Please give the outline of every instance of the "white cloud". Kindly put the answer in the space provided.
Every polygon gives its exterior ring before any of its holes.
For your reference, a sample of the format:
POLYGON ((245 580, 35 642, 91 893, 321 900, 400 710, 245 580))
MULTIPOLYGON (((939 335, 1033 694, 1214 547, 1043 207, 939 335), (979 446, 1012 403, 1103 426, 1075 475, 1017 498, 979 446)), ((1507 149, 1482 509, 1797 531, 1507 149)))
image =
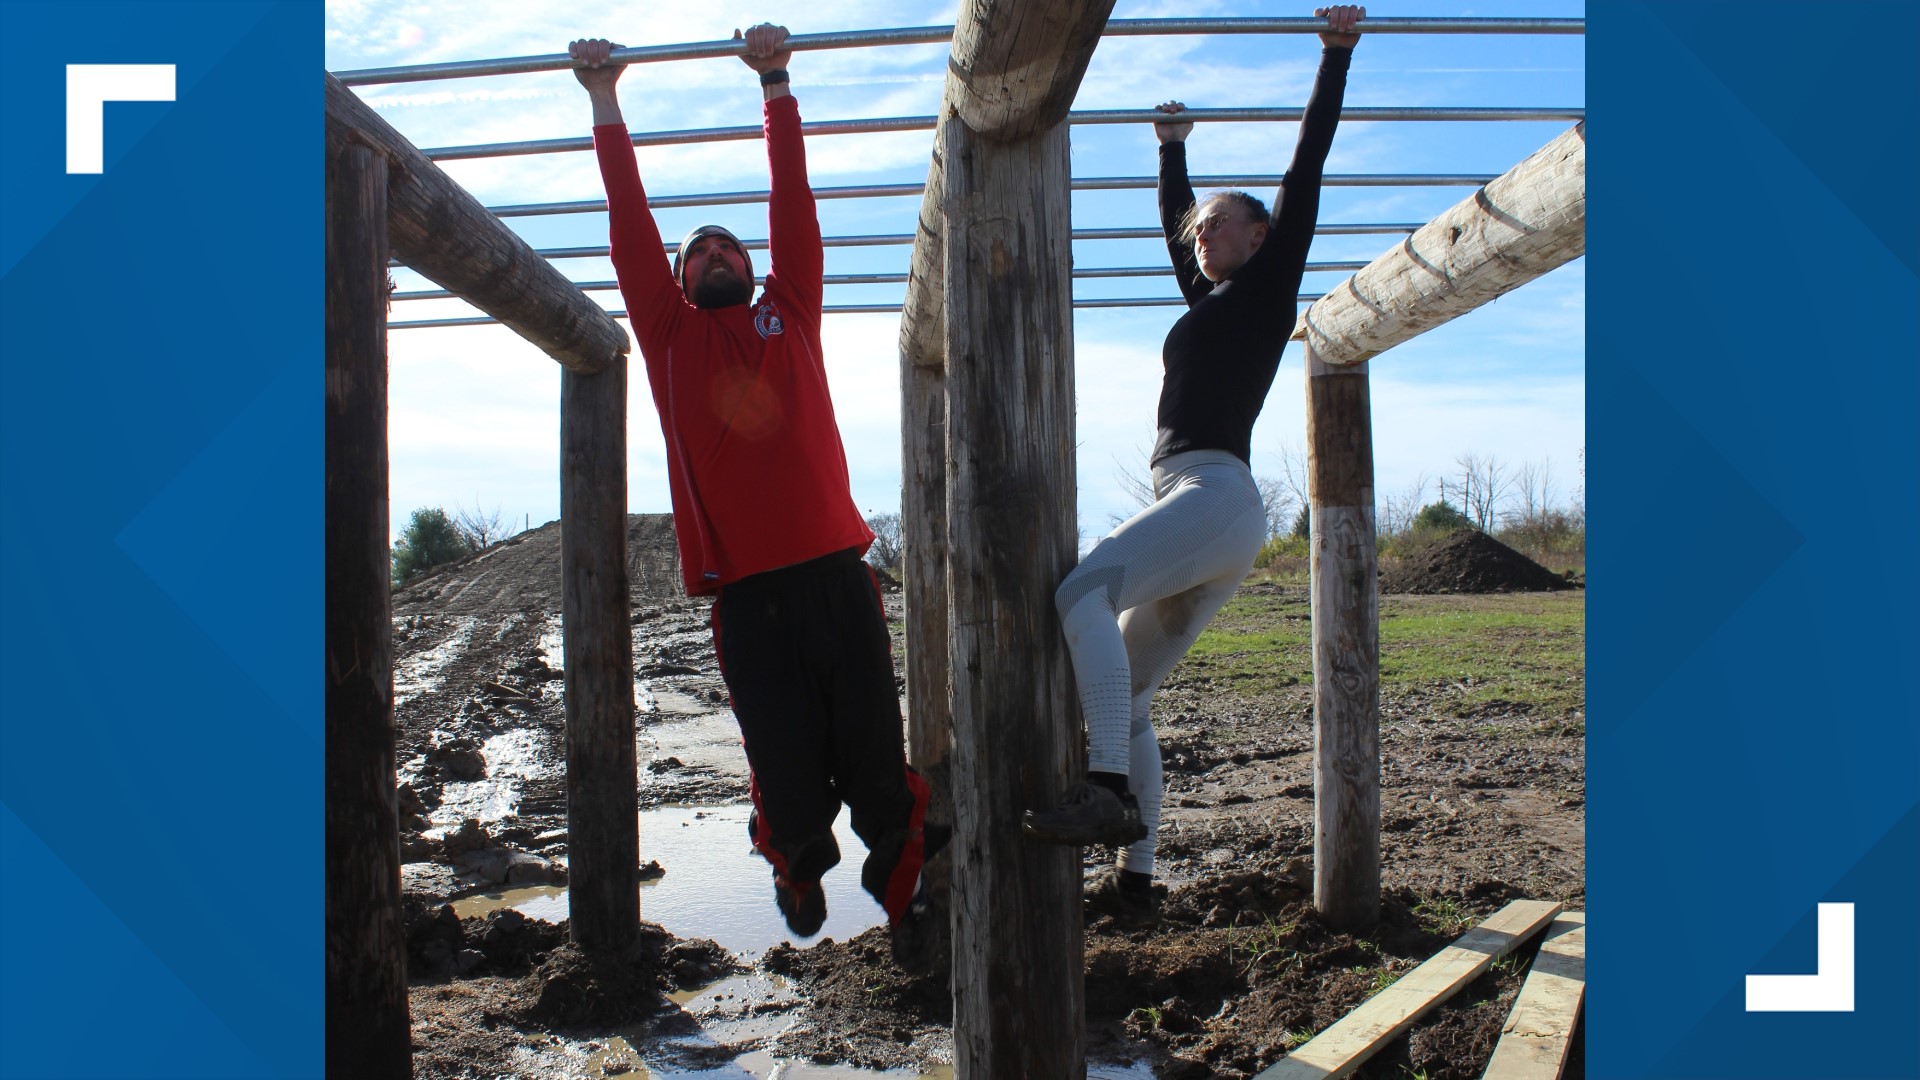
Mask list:
MULTIPOLYGON (((1377 489, 1393 493, 1422 471, 1435 476, 1468 450, 1515 462, 1551 456, 1566 476, 1583 439, 1584 265, 1579 262, 1375 361, 1373 388, 1377 489)), ((558 515, 558 366, 501 327, 392 333, 392 499, 397 523, 415 506, 474 504, 535 525, 558 515)), ((798 33, 951 23, 956 4, 829 0, 785 13, 734 2, 676 5, 587 0, 556 11, 520 0, 330 0, 325 11, 328 67, 337 69, 557 53, 574 37, 603 35, 633 46, 719 39, 770 14, 798 33)), ((1076 109, 1136 109, 1173 97, 1198 107, 1302 105, 1318 55, 1310 37, 1217 36, 1106 39, 1097 49, 1076 109)), ((1091 537, 1132 506, 1112 477, 1152 444, 1162 339, 1177 308, 1076 313, 1080 519, 1091 537)), ((1348 103, 1375 105, 1579 104, 1578 43, 1536 46, 1521 40, 1381 38, 1358 53, 1348 103)), ((591 120, 584 94, 565 71, 499 78, 365 87, 359 92, 418 146, 586 136, 591 120)), ((829 316, 824 327, 829 375, 859 506, 880 511, 896 505, 901 472, 897 316, 829 316)), ((795 58, 796 89, 808 121, 936 113, 944 77, 945 45, 814 51, 795 58)), ((1501 172, 1553 136, 1560 125, 1348 123, 1340 129, 1330 172, 1501 172)), ((635 132, 758 124, 758 87, 733 60, 637 64, 622 80, 622 102, 635 132)), ((591 153, 447 162, 447 172, 487 204, 600 199, 605 194, 591 153)), ((930 131, 810 138, 807 151, 814 185, 922 182, 928 169, 930 131)), ((640 149, 642 175, 657 196, 766 188, 765 148, 753 141, 640 149)), ((1196 173, 1281 172, 1292 152, 1297 124, 1203 124, 1192 140, 1196 173)), ((636 359, 629 416, 629 507, 667 510, 664 452, 655 413, 636 359)), ((1325 193, 1323 221, 1424 220, 1460 199, 1464 189, 1333 189, 1325 193)), ((1075 128, 1072 166, 1078 176, 1150 175, 1155 139, 1144 126, 1075 128)), ((1255 473, 1276 473, 1279 445, 1301 443, 1304 424, 1298 349, 1290 349, 1254 434, 1255 473)), ((911 233, 918 198, 821 203, 828 232, 911 233)), ((1151 191, 1076 196, 1077 227, 1148 226, 1155 221, 1151 191)), ((1152 0, 1117 7, 1116 18, 1302 14, 1274 3, 1152 0)), ((514 220, 511 225, 539 246, 604 245, 604 214, 514 220)), ((716 220, 764 236, 764 204, 662 212, 661 230, 671 240, 697 221, 716 220)), ((1164 257, 1157 242, 1077 244, 1080 266, 1155 265, 1164 257)), ((829 250, 828 273, 904 269, 907 247, 829 250)), ((1371 259, 1392 237, 1320 238, 1315 259, 1371 259)), ((1086 295, 1170 294, 1166 278, 1080 285, 1086 295)), ((558 265, 577 281, 612 277, 605 260, 568 260, 558 265)), ((1414 0, 1402 14, 1452 15, 1435 0, 1414 0)), ((830 290, 829 303, 902 289, 830 290)), ((396 319, 463 304, 403 304, 396 319)), ((428 287, 403 270, 401 288, 428 287)))

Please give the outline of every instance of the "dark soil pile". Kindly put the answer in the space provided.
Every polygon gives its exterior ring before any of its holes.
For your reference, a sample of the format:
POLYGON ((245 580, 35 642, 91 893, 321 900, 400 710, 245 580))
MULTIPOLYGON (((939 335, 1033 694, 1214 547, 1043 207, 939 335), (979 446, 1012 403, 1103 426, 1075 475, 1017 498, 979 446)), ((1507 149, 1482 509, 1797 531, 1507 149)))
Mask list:
POLYGON ((642 922, 636 949, 623 960, 587 957, 568 941, 568 926, 528 918, 511 909, 492 912, 484 918, 458 918, 450 905, 431 906, 408 896, 405 907, 415 1076, 425 1077, 484 1076, 478 1061, 507 1062, 525 1047, 542 1045, 553 1028, 580 1025, 617 1026, 677 1011, 667 993, 709 983, 740 968, 732 956, 709 939, 680 940, 655 924, 642 922))
POLYGON ((704 985, 740 968, 732 956, 709 939, 681 940, 654 923, 641 922, 639 940, 629 958, 613 963, 595 963, 569 943, 569 923, 556 924, 530 918, 515 909, 500 909, 481 917, 459 918, 451 904, 432 905, 410 894, 403 901, 409 980, 418 983, 507 975, 525 976, 523 1011, 526 1020, 580 1023, 648 1014, 666 991, 704 985))
POLYGON ((1381 574, 1378 592, 1424 594, 1547 591, 1571 588, 1575 585, 1485 533, 1475 529, 1459 529, 1441 541, 1415 551, 1381 574))
POLYGON ((570 943, 553 950, 524 982, 528 1002, 522 1017, 525 1021, 567 1025, 622 1022, 646 1015, 665 1003, 665 991, 703 986, 739 968, 730 955, 709 939, 679 940, 657 925, 643 922, 635 956, 622 960, 592 958, 570 943))
MULTIPOLYGON (((1089 915, 1085 991, 1090 1055, 1095 1059, 1147 1062, 1160 1077, 1251 1077, 1446 946, 1474 921, 1522 893, 1502 883, 1484 883, 1470 897, 1471 909, 1441 906, 1406 887, 1386 893, 1380 924, 1362 936, 1329 928, 1312 905, 1304 859, 1270 856, 1244 868, 1175 887, 1163 903, 1163 925, 1155 931, 1123 930, 1106 918, 1089 915)), ((929 1067, 946 1040, 936 1037, 953 1023, 945 978, 906 976, 890 964, 885 930, 876 928, 843 943, 824 941, 804 951, 778 945, 764 957, 763 967, 803 986, 809 1003, 801 1025, 781 1038, 784 1051, 820 1062, 844 1062, 871 1068, 929 1067)), ((1432 1080, 1477 1078, 1487 1064, 1540 939, 1536 937, 1513 958, 1502 962, 1394 1040, 1355 1075, 1366 1080, 1422 1075, 1432 1080)))
POLYGON ((804 950, 783 943, 768 949, 762 959, 762 968, 803 986, 810 1006, 801 1024, 781 1036, 783 1053, 821 1063, 845 1063, 872 1069, 931 1068, 938 1065, 951 1043, 952 1003, 946 974, 911 975, 893 965, 887 928, 875 927, 842 943, 826 939, 804 950))
MULTIPOLYGON (((393 613, 397 616, 419 613, 448 614, 486 614, 511 611, 560 611, 562 591, 561 564, 561 522, 555 521, 521 533, 456 562, 432 568, 392 595, 393 613)), ((671 600, 685 597, 678 552, 670 514, 631 514, 627 516, 627 547, 630 597, 635 604, 645 600, 671 600)))

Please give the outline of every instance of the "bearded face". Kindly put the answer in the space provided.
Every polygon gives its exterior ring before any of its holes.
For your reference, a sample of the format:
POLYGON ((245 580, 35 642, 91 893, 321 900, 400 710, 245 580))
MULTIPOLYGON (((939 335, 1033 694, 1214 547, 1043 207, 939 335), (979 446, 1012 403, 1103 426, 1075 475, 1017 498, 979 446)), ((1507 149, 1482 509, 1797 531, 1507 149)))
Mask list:
POLYGON ((689 296, 695 306, 704 309, 713 309, 746 304, 751 300, 752 287, 749 282, 730 271, 722 270, 706 275, 693 283, 689 296))
POLYGON ((682 269, 683 285, 688 296, 696 306, 705 309, 726 307, 750 302, 753 286, 744 253, 736 242, 723 235, 712 234, 699 237, 687 248, 682 269))

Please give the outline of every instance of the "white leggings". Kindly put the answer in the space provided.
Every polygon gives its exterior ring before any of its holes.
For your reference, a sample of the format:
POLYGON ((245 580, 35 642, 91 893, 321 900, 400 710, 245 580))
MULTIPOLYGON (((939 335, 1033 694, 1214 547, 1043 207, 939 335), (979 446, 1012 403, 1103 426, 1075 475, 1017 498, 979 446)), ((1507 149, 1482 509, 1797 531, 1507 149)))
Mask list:
POLYGON ((1194 451, 1166 458, 1152 471, 1156 501, 1105 537, 1060 585, 1055 596, 1088 729, 1090 770, 1126 775, 1148 829, 1147 837, 1127 847, 1120 862, 1128 870, 1151 874, 1162 794, 1160 750, 1148 715, 1151 697, 1200 633, 1248 574, 1268 531, 1263 505, 1248 465, 1226 451, 1194 451))

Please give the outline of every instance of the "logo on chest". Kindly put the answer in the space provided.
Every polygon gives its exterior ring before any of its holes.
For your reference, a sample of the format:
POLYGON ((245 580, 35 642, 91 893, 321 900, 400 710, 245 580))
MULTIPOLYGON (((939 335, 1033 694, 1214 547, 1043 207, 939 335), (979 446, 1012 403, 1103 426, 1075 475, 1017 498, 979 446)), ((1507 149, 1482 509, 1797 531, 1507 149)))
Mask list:
POLYGON ((754 325, 757 332, 763 339, 783 333, 784 325, 776 307, 772 301, 763 299, 754 309, 754 325))

